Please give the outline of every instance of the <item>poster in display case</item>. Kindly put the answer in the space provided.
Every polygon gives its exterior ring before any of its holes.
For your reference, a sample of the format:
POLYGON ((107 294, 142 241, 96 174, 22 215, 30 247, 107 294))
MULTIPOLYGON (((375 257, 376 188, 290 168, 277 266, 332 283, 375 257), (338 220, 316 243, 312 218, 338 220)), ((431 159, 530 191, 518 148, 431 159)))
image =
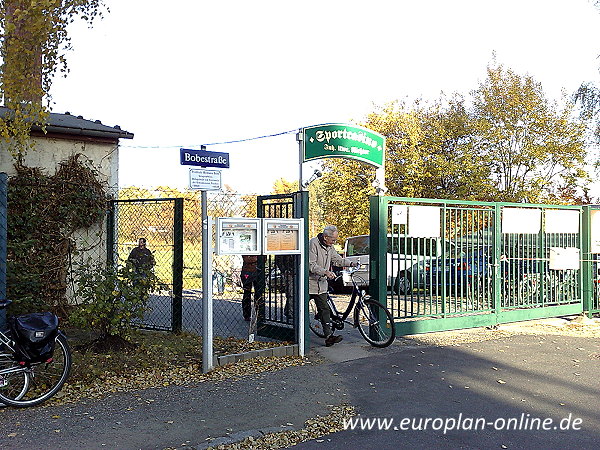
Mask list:
POLYGON ((255 218, 217 218, 217 244, 216 253, 219 255, 242 254, 249 255, 256 255, 261 254, 261 240, 260 236, 261 226, 261 219, 255 218))
POLYGON ((303 219, 263 219, 263 254, 300 254, 303 249, 303 219))

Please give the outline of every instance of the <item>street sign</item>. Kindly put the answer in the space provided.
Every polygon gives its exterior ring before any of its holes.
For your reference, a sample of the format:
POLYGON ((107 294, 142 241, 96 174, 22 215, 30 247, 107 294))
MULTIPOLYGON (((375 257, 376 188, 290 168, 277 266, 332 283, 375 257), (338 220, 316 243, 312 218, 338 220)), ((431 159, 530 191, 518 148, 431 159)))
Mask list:
POLYGON ((221 177, 221 171, 217 170, 199 169, 190 169, 189 176, 189 185, 190 189, 197 190, 220 190, 222 186, 221 177))
POLYGON ((203 150, 195 150, 180 148, 180 165, 188 165, 205 167, 226 168, 230 167, 229 153, 214 152, 203 150))
POLYGON ((326 157, 339 157, 360 160, 377 167, 382 167, 384 162, 385 137, 367 128, 344 124, 324 124, 303 128, 303 143, 304 149, 303 162, 326 157))

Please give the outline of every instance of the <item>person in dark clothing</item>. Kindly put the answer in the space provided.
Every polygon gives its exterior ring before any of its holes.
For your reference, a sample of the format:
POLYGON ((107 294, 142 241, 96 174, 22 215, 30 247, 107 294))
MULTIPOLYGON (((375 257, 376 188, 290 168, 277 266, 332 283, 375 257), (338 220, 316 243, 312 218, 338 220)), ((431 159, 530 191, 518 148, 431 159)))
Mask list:
POLYGON ((138 246, 132 249, 129 255, 128 259, 133 265, 138 273, 142 273, 146 272, 150 270, 154 267, 155 263, 154 257, 152 253, 146 246, 146 239, 141 237, 138 241, 138 246))
POLYGON ((242 308, 243 316, 245 321, 250 321, 251 317, 251 302, 252 290, 254 287, 254 298, 255 308, 263 294, 262 283, 258 267, 258 257, 255 255, 242 255, 243 263, 241 271, 241 280, 243 289, 242 308))

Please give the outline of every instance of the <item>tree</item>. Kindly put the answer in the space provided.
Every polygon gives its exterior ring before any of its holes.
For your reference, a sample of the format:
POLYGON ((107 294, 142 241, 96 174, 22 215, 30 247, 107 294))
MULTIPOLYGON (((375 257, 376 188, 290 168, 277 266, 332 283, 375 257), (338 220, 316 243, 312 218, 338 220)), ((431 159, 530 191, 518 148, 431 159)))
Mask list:
POLYGON ((592 131, 594 140, 600 143, 600 88, 591 82, 583 82, 573 96, 574 102, 580 106, 580 117, 584 120, 596 121, 592 131))
POLYGON ((487 67, 487 77, 473 93, 473 121, 474 133, 482 164, 490 166, 496 191, 489 200, 541 202, 560 202, 567 191, 570 198, 575 187, 579 188, 579 198, 585 197, 585 186, 590 180, 584 168, 586 155, 585 142, 585 123, 573 117, 573 104, 567 104, 562 107, 547 100, 540 84, 530 76, 522 76, 499 65, 487 67))
MULTIPOLYGON (((389 102, 368 115, 363 125, 386 136, 386 184, 388 195, 406 197, 449 198, 475 199, 490 186, 487 168, 477 164, 477 157, 472 154, 470 120, 461 98, 457 95, 449 99, 443 97, 429 105, 419 100, 409 106, 399 101, 389 102)), ((314 184, 324 223, 334 223, 339 225, 341 237, 369 233, 369 196, 376 194, 372 184, 375 178, 375 169, 363 163, 341 159, 331 159, 323 162, 323 178, 314 184)))
POLYGON ((298 191, 298 181, 288 181, 283 178, 279 178, 273 183, 273 187, 272 194, 285 194, 294 192, 298 191))
MULTIPOLYGON (((386 136, 386 184, 388 195, 415 198, 435 198, 490 201, 511 201, 579 203, 587 201, 586 185, 589 178, 583 167, 586 154, 584 143, 585 123, 573 116, 573 105, 558 106, 545 98, 541 85, 528 76, 521 76, 500 66, 488 68, 488 76, 467 102, 458 94, 428 102, 420 99, 409 105, 398 101, 388 103, 369 114, 362 125, 386 136)), ((311 186, 311 194, 315 192, 323 223, 334 223, 340 226, 342 237, 368 232, 368 197, 374 194, 371 184, 375 177, 374 169, 354 161, 333 158, 323 161, 323 177, 311 186)))
MULTIPOLYGON (((580 117, 584 120, 596 121, 593 127, 593 138, 597 143, 600 142, 600 88, 596 83, 587 81, 582 83, 575 93, 573 95, 574 102, 580 106, 580 117)), ((600 1, 597 0, 592 3, 600 12, 600 1)), ((600 166, 600 161, 596 159, 595 164, 597 171, 600 166)))
POLYGON ((471 119, 462 98, 456 94, 448 98, 443 95, 434 102, 428 103, 418 100, 409 106, 398 102, 392 102, 368 115, 365 126, 386 136, 386 185, 389 195, 409 197, 439 198, 473 200, 480 199, 490 189, 489 168, 481 163, 479 155, 473 145, 471 119))
POLYGON ((70 39, 66 27, 78 17, 91 23, 94 19, 102 15, 102 0, 4 0, 0 5, 1 61, 0 88, 4 97, 4 104, 10 112, 5 118, 0 119, 0 133, 7 147, 15 157, 25 152, 30 145, 29 136, 32 125, 43 126, 47 117, 50 103, 50 90, 53 78, 58 71, 66 76, 68 69, 65 54, 70 48, 70 39))
POLYGON ((331 224, 336 225, 340 232, 340 240, 350 236, 367 233, 369 229, 369 197, 375 194, 375 190, 371 184, 375 176, 375 169, 359 161, 337 158, 324 159, 322 166, 323 177, 309 186, 310 194, 311 224, 315 222, 315 227, 311 229, 312 234, 322 231, 324 225, 331 224))

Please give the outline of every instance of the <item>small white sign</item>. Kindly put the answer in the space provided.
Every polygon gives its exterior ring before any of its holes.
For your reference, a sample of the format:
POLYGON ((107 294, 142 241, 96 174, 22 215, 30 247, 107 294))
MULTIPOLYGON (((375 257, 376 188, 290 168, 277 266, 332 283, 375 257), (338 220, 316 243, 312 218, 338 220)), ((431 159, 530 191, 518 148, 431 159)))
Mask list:
POLYGON ((539 234, 541 227, 541 209, 534 208, 502 207, 502 220, 501 218, 502 233, 507 234, 511 233, 522 234, 539 234))
POLYGON ((440 208, 435 206, 430 206, 410 205, 408 208, 408 235, 412 237, 441 237, 440 212, 440 208))
POLYGON ((573 247, 550 247, 550 255, 549 268, 552 270, 579 270, 580 262, 580 249, 573 247))
POLYGON ((407 221, 408 205, 393 205, 391 208, 392 224, 407 225, 407 221))
POLYGON ((572 233, 574 234, 579 233, 579 226, 580 210, 557 210, 547 209, 545 212, 545 233, 572 233))
POLYGON ((222 186, 221 175, 221 170, 197 169, 190 169, 189 174, 189 185, 190 189, 197 190, 220 190, 222 186))
POLYGON ((591 243, 591 253, 600 253, 600 210, 591 210, 591 225, 590 229, 591 243))

